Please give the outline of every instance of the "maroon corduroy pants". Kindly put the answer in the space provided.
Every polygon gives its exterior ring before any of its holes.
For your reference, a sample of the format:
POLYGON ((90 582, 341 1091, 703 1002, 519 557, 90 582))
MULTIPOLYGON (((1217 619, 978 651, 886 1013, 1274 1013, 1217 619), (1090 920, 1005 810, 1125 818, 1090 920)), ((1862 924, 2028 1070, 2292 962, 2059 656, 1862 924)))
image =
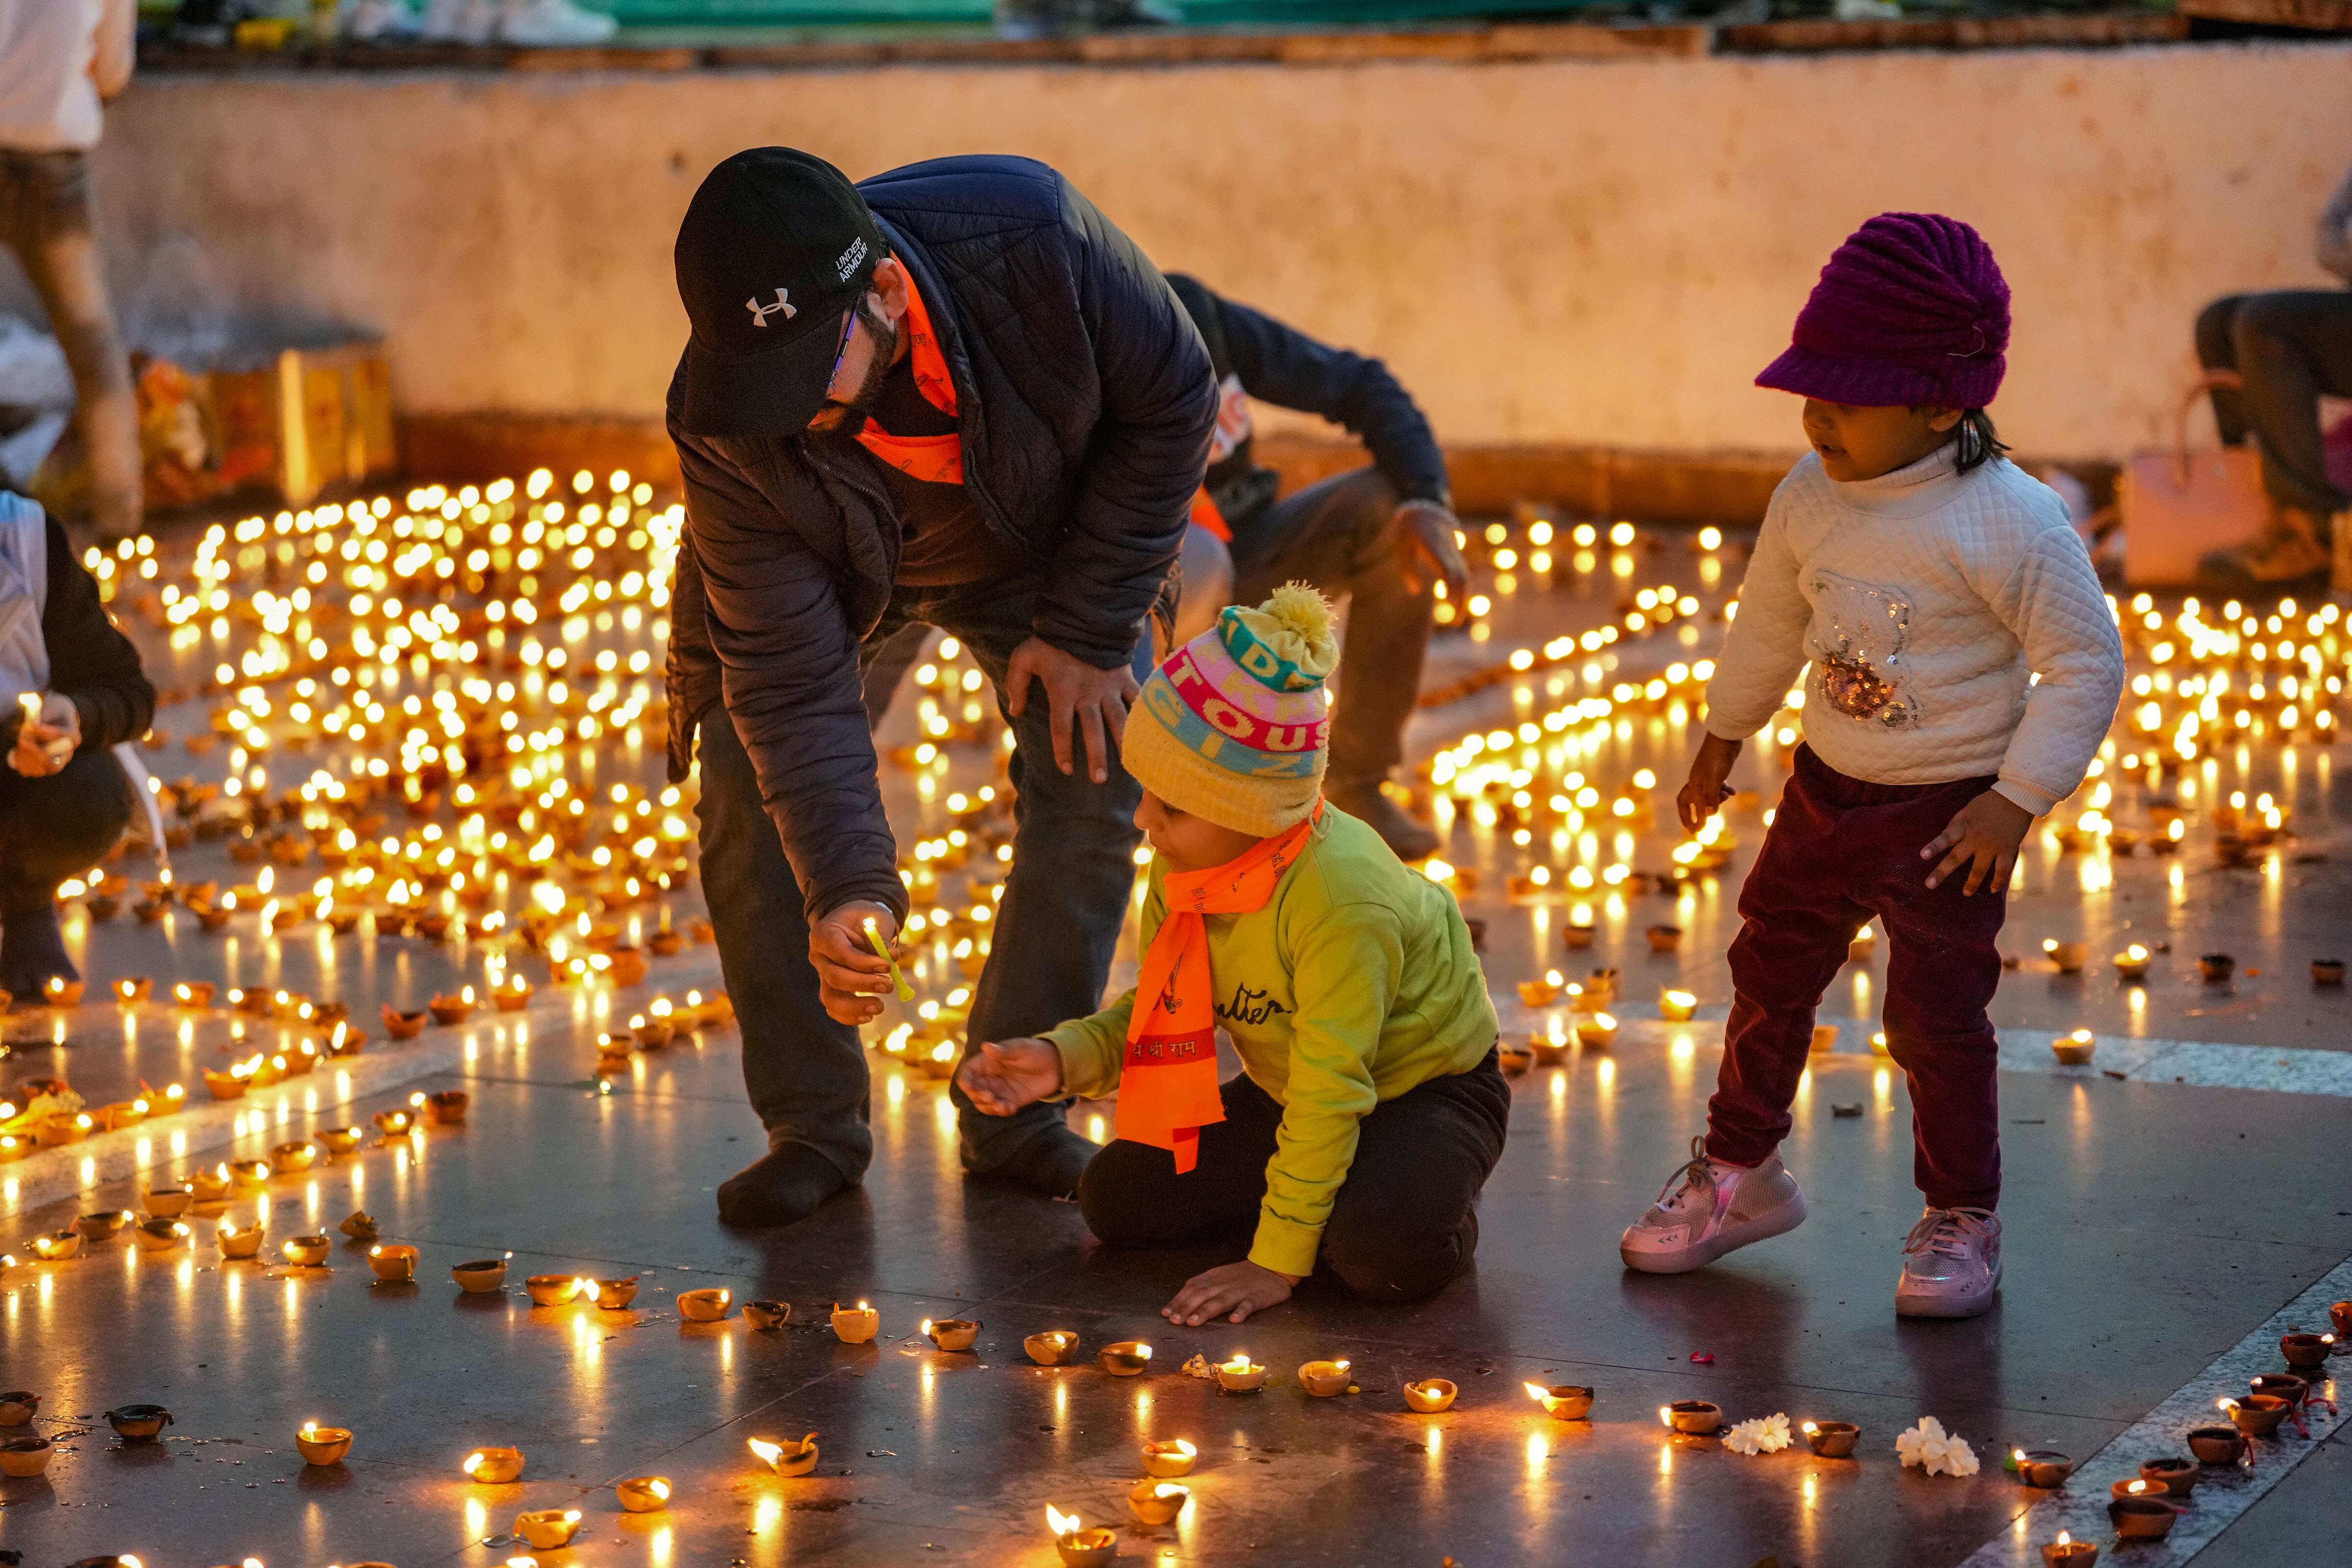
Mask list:
POLYGON ((1925 882, 1934 865, 1919 855, 1966 803, 1993 784, 1990 777, 1926 785, 1874 784, 1841 774, 1800 746, 1792 775, 1738 902, 1744 924, 1728 954, 1736 992, 1717 1091, 1710 1100, 1706 1152, 1724 1163, 1753 1167, 1773 1152, 1792 1125, 1789 1110, 1806 1067, 1817 1005, 1846 957, 1850 938, 1872 915, 1879 918, 1889 947, 1883 1019, 1890 1053, 1906 1073, 1914 1110, 1915 1179, 1931 1207, 1996 1207, 2000 1185, 1995 1032, 1986 1011, 2001 973, 1996 937, 2005 916, 2005 884, 1964 896, 1965 872, 1955 873, 1931 891, 1925 882))

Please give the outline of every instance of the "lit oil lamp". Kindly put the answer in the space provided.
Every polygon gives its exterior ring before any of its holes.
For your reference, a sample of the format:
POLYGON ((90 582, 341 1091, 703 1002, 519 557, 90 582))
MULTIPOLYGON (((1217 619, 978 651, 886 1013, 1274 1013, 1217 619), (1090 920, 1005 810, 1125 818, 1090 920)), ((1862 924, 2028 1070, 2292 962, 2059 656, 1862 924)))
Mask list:
POLYGON ((1141 1342, 1120 1342, 1104 1345, 1097 1354, 1097 1363, 1102 1370, 1115 1376, 1137 1376, 1148 1370, 1152 1354, 1152 1346, 1141 1342))
POLYGON ((680 1316, 687 1321, 698 1322, 717 1321, 725 1319, 731 1310, 732 1298, 730 1290, 720 1288, 705 1288, 683 1292, 676 1298, 680 1316))
POLYGON ((223 1258, 226 1259, 247 1259, 257 1256, 266 1237, 266 1225, 257 1219, 253 1225, 241 1230, 230 1222, 224 1221, 216 1229, 216 1244, 223 1258))
POLYGON ((405 1245, 379 1245, 370 1247, 369 1265, 378 1279, 384 1282, 402 1283, 413 1280, 418 1258, 418 1248, 405 1245))
POLYGON ((1245 1352, 1236 1352, 1233 1358, 1214 1368, 1220 1389, 1228 1394, 1248 1394, 1261 1391, 1269 1378, 1267 1366, 1251 1362, 1245 1352))
POLYGON ((355 1150, 364 1136, 362 1130, 354 1125, 323 1130, 314 1135, 316 1141, 331 1155, 348 1154, 355 1150))
POLYGON ((271 1172, 281 1174, 299 1173, 309 1170, 315 1162, 319 1152, 316 1144, 307 1140, 278 1143, 270 1150, 268 1163, 271 1172))
POLYGON ((644 1476, 625 1479, 616 1482, 614 1489, 619 1505, 624 1512, 639 1513, 661 1511, 667 1508, 673 1490, 672 1482, 666 1477, 644 1476))
POLYGON ((105 1412, 105 1418, 119 1436, 128 1443, 142 1443, 154 1441, 164 1426, 174 1424, 174 1418, 167 1407, 152 1404, 135 1404, 117 1407, 105 1412))
POLYGON ((296 1436, 297 1447, 307 1465, 320 1468, 332 1466, 341 1462, 352 1446, 353 1434, 347 1429, 306 1422, 296 1436))
POLYGON ((1192 1443, 1184 1438, 1144 1443, 1140 1451, 1141 1465, 1147 1476, 1159 1479, 1180 1478, 1190 1474, 1197 1459, 1198 1450, 1192 1443))
POLYGON ((2150 951, 2142 944, 2134 943, 2114 955, 2112 962, 2121 981, 2134 984, 2144 982, 2147 976, 2152 962, 2150 951))
POLYGON ((1809 1420, 1801 1424, 1801 1430, 1812 1452, 1819 1457, 1839 1458, 1851 1457, 1859 1438, 1860 1429, 1855 1424, 1837 1421, 1818 1422, 1809 1420))
POLYGON ((1697 1000, 1694 994, 1678 989, 1664 989, 1660 992, 1659 1005, 1661 1018, 1670 1022, 1688 1021, 1694 1016, 1697 1000))
POLYGON ((1101 1568, 1117 1558, 1117 1532, 1104 1527, 1086 1528, 1078 1515, 1065 1515, 1049 1503, 1045 1509, 1046 1522, 1065 1568, 1101 1568))
POLYGON ((1617 1020, 1611 1015, 1602 1011, 1588 1018, 1576 1020, 1575 1032, 1580 1045, 1589 1049, 1606 1050, 1612 1047, 1618 1032, 1617 1020))
POLYGON ((1026 1336, 1024 1341, 1024 1349, 1033 1362, 1041 1365, 1057 1365, 1066 1363, 1071 1359, 1080 1342, 1080 1336, 1074 1331, 1056 1330, 1026 1336))
POLYGON ((936 1348, 944 1352, 962 1352, 971 1350, 982 1325, 980 1321, 956 1319, 940 1320, 923 1320, 920 1331, 932 1342, 936 1348))
POLYGON ((861 1300, 854 1309, 845 1309, 836 1301, 831 1312, 831 1326, 838 1340, 846 1344, 863 1344, 871 1342, 880 1331, 879 1312, 861 1300))
POLYGON ((1581 1385, 1545 1385, 1528 1382, 1522 1385, 1530 1398, 1540 1405, 1553 1418, 1565 1421, 1585 1419, 1594 1401, 1594 1389, 1581 1385))
POLYGON ((1411 1411, 1426 1414, 1444 1412, 1451 1407, 1458 1395, 1458 1385, 1447 1380, 1433 1378, 1405 1383, 1403 1386, 1403 1396, 1411 1411))
POLYGON ((184 1222, 174 1219, 159 1217, 150 1219, 140 1225, 134 1232, 137 1246, 142 1252, 159 1253, 173 1250, 193 1233, 184 1222))
POLYGON ((41 1401, 38 1394, 26 1390, 0 1392, 0 1427, 19 1427, 28 1425, 37 1414, 41 1401))
POLYGON ((793 1310, 788 1302, 774 1300, 747 1300, 742 1306, 743 1316, 755 1331, 771 1332, 777 1331, 790 1321, 793 1310))
POLYGON ((747 1446, 756 1458, 780 1476, 799 1477, 808 1475, 818 1462, 820 1451, 816 1440, 817 1434, 812 1431, 796 1444, 782 1444, 757 1437, 747 1439, 747 1446))
POLYGON ((638 1277, 632 1276, 621 1279, 601 1279, 593 1281, 598 1309, 614 1310, 627 1309, 638 1289, 638 1277))
POLYGON ((1314 1397, 1330 1397, 1347 1392, 1350 1386, 1349 1362, 1318 1360, 1302 1364, 1297 1373, 1300 1386, 1314 1397))
POLYGON ((2097 1560, 2098 1549, 2096 1544, 2074 1541, 2069 1532, 2062 1530, 2053 1542, 2042 1546, 2040 1550, 2046 1568, 2088 1568, 2097 1560))
POLYGON ((1694 1400, 1675 1402, 1661 1407, 1659 1414, 1663 1425, 1680 1435, 1705 1436, 1715 1433, 1721 1425, 1721 1409, 1712 1403, 1694 1400))
POLYGON ((580 1509, 535 1510, 520 1513, 514 1521, 513 1533, 534 1549, 553 1549, 568 1546, 578 1532, 583 1517, 580 1509))
POLYGON ((331 1244, 326 1236, 319 1234, 292 1237, 281 1244, 281 1253, 289 1263, 298 1267, 315 1268, 325 1264, 330 1255, 331 1244))
POLYGON ((1135 1519, 1148 1526, 1157 1526, 1171 1522, 1186 1507, 1191 1498, 1190 1489, 1175 1481, 1147 1479, 1137 1484, 1129 1495, 1129 1507, 1135 1519))
POLYGON ((508 1257, 466 1260, 453 1267, 451 1272, 453 1280, 468 1293, 486 1294, 503 1290, 508 1257))
POLYGON ((2086 1028, 2078 1028, 2070 1035, 2054 1038, 2052 1048, 2059 1063, 2065 1066, 2085 1066, 2092 1061, 2095 1048, 2095 1040, 2092 1031, 2086 1028))
POLYGON ((507 1484, 515 1481, 524 1469, 525 1457, 520 1449, 510 1447, 485 1447, 472 1451, 461 1463, 461 1469, 470 1479, 482 1484, 507 1484))
POLYGON ((469 1095, 464 1090, 451 1089, 433 1092, 424 1098, 433 1123, 451 1127, 464 1123, 469 1104, 469 1095))
POLYGON ((27 1436, 0 1444, 0 1475, 16 1479, 26 1479, 40 1475, 46 1468, 54 1451, 52 1443, 47 1438, 27 1436))
POLYGON ((85 1239, 77 1230, 66 1229, 33 1237, 27 1244, 34 1256, 43 1261, 65 1261, 79 1256, 85 1239))
POLYGON ((2184 1439, 2195 1458, 2202 1465, 2217 1466, 2235 1464, 2246 1451, 2246 1438, 2234 1426, 2206 1426, 2192 1428, 2185 1434, 2184 1439))
POLYGON ((2010 1468, 2019 1476, 2022 1485, 2038 1489, 2053 1489, 2064 1484, 2074 1469, 2074 1462, 2067 1456, 2053 1450, 2027 1450, 2012 1449, 2010 1468))
POLYGON ((570 1275, 540 1275, 528 1277, 525 1281, 526 1289, 534 1305, 544 1307, 560 1307, 570 1303, 589 1285, 588 1281, 570 1275))

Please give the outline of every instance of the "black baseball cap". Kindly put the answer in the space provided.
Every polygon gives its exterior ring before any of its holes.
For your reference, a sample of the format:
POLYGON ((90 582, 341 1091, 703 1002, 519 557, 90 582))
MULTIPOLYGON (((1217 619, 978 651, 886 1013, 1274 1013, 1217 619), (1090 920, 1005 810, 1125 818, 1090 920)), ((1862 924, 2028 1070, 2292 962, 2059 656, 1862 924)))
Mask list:
POLYGON ((710 172, 693 197, 675 244, 676 279, 692 330, 686 353, 685 427, 697 436, 786 435, 803 429, 822 405, 841 341, 845 315, 866 291, 886 247, 872 213, 847 176, 824 160, 787 147, 762 147, 734 153, 710 172))

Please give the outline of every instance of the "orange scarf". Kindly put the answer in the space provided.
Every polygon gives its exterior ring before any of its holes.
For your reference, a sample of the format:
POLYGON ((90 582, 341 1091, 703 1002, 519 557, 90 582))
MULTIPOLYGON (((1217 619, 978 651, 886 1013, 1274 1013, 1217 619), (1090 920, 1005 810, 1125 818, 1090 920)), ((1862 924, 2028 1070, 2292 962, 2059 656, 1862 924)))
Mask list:
POLYGON ((1115 1121, 1116 1137, 1171 1151, 1177 1173, 1189 1173, 1196 1165, 1200 1127, 1224 1121, 1217 1079, 1213 981, 1203 915, 1255 912, 1265 906, 1322 814, 1319 800, 1310 816, 1223 866, 1198 872, 1168 874, 1162 880, 1167 913, 1143 959, 1136 996, 1154 998, 1148 1008, 1131 1013, 1115 1121))
MULTIPOLYGON (((884 462, 920 481, 961 486, 964 480, 960 433, 926 437, 897 437, 881 430, 869 417, 857 437, 859 442, 884 462)), ((908 279, 908 307, 901 328, 909 337, 912 376, 923 398, 946 416, 958 414, 958 399, 926 308, 910 275, 908 279)))

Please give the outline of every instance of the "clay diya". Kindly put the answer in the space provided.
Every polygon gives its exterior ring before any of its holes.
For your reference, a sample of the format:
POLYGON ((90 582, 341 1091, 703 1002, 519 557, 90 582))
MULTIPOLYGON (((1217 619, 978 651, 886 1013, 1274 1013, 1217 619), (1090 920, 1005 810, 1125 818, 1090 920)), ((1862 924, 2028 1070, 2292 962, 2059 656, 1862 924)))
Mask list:
POLYGON ((1147 1476, 1160 1479, 1181 1478, 1191 1473, 1198 1456, 1195 1445, 1182 1438, 1164 1441, 1148 1442, 1141 1446, 1140 1463, 1147 1476))
POLYGON ((2095 1057, 2095 1042, 2092 1031, 2086 1028, 2078 1028, 2070 1035, 2054 1038, 2051 1047, 2061 1066, 2087 1066, 2095 1057))
POLYGON ((779 1475, 790 1477, 805 1476, 813 1470, 818 1461, 820 1450, 815 1440, 818 1434, 811 1432, 796 1444, 781 1444, 757 1437, 747 1440, 747 1445, 755 1457, 779 1475))
POLYGON ((299 1267, 312 1268, 325 1264, 330 1255, 331 1243, 324 1234, 296 1236, 281 1244, 281 1253, 289 1263, 299 1267))
POLYGON ((1152 1355, 1152 1346, 1141 1342, 1118 1342, 1103 1346, 1097 1355, 1097 1363, 1102 1370, 1115 1376, 1137 1376, 1147 1371, 1152 1355))
POLYGON ((40 1475, 46 1468, 54 1452, 53 1444, 45 1437, 31 1436, 15 1439, 0 1445, 0 1475, 16 1479, 24 1479, 40 1475))
POLYGON ((768 1332, 776 1331, 790 1321, 793 1310, 790 1303, 775 1300, 752 1300, 743 1303, 742 1311, 746 1320, 755 1331, 768 1332))
POLYGON ((2291 1368, 2315 1369, 2325 1366, 2333 1348, 2331 1336, 2299 1332, 2284 1335, 2279 1342, 2281 1352, 2291 1368))
POLYGON ((1056 1551, 1066 1568, 1101 1568, 1116 1559, 1118 1547, 1117 1532, 1106 1528, 1083 1526, 1080 1516, 1062 1514, 1050 1503, 1045 1510, 1048 1527, 1053 1535, 1056 1551))
POLYGON ((426 1104, 433 1122, 437 1125, 451 1126, 463 1124, 469 1103, 469 1095, 464 1090, 450 1089, 434 1092, 426 1097, 426 1104))
POLYGON ((537 1510, 520 1513, 514 1521, 513 1533, 535 1549, 554 1549, 568 1546, 578 1532, 583 1515, 579 1509, 537 1510))
POLYGON ((1719 1406, 1706 1401, 1680 1401, 1660 1407, 1661 1423, 1678 1434, 1696 1436, 1711 1435, 1720 1427, 1722 1416, 1719 1406))
POLYGON ((369 1266, 379 1280, 388 1282, 405 1282, 413 1280, 419 1254, 415 1247, 404 1245, 380 1245, 372 1247, 369 1254, 369 1266))
POLYGON ((2106 1510, 2120 1540, 2127 1541, 2161 1539, 2168 1535, 2180 1510, 2175 1504, 2155 1498, 2127 1498, 2112 1499, 2106 1510))
POLYGON ((594 1280, 597 1305, 600 1310, 615 1310, 626 1309, 633 1300, 638 1287, 638 1277, 629 1277, 623 1279, 594 1280))
POLYGON ((1041 1365, 1057 1365, 1066 1363, 1071 1359, 1080 1342, 1080 1336, 1074 1331, 1055 1330, 1027 1336, 1024 1342, 1024 1349, 1033 1362, 1041 1365))
POLYGON ((105 1418, 119 1436, 131 1444, 154 1441, 164 1426, 173 1424, 173 1417, 166 1406, 152 1404, 135 1404, 117 1407, 105 1412, 105 1418))
POLYGON ((1860 1428, 1854 1424, 1839 1421, 1816 1422, 1808 1420, 1801 1425, 1801 1431, 1812 1452, 1818 1457, 1838 1458, 1850 1458, 1858 1441, 1860 1428))
POLYGON ((2012 1467, 2024 1485, 2039 1489, 2053 1489, 2064 1484, 2075 1468, 2074 1461, 2067 1456, 2053 1450, 2029 1450, 2018 1449, 2011 1452, 2012 1467))
POLYGON ((2208 1426, 2190 1429, 2185 1436, 2185 1440, 2192 1454, 2200 1464, 2212 1466, 2235 1464, 2245 1452, 2246 1439, 2234 1426, 2208 1426))
POLYGON ((1402 1392, 1409 1409, 1416 1413, 1440 1413, 1451 1407, 1458 1394, 1457 1385, 1448 1380, 1433 1378, 1405 1383, 1402 1392))
POLYGON ((41 1397, 30 1391, 0 1392, 0 1427, 16 1427, 27 1425, 37 1415, 41 1397))
POLYGON ((175 1219, 184 1213, 194 1200, 194 1193, 185 1186, 149 1188, 143 1197, 144 1207, 151 1217, 161 1219, 175 1219))
POLYGON ((1191 1494, 1188 1488, 1175 1481, 1147 1479, 1137 1484, 1129 1495, 1129 1507, 1137 1520, 1147 1526, 1156 1526, 1171 1522, 1190 1502, 1191 1494))
POLYGON ((971 1349, 982 1324, 976 1321, 950 1319, 946 1320, 924 1320, 920 1330, 938 1349, 946 1352, 963 1352, 971 1349))
POLYGON ((1270 1374, 1266 1366, 1250 1361, 1245 1352, 1238 1351, 1232 1359, 1216 1366, 1215 1376, 1221 1390, 1228 1394, 1253 1394, 1263 1389, 1270 1374))
POLYGON ((1542 1405, 1547 1414, 1559 1420, 1580 1420, 1587 1417, 1594 1401, 1594 1392, 1591 1387, 1580 1385, 1544 1385, 1529 1382, 1522 1384, 1529 1398, 1542 1405))
POLYGON ((2139 1477, 2152 1485, 2161 1485, 2171 1496, 2186 1498, 2191 1494, 2199 1478, 2199 1467, 2194 1459, 2174 1457, 2146 1461, 2140 1466, 2139 1477))
POLYGON ((721 1321, 729 1315, 732 1303, 731 1291, 722 1288, 705 1288, 681 1293, 676 1299, 680 1316, 687 1321, 708 1322, 721 1321))
POLYGON ((307 1465, 322 1468, 341 1463, 351 1447, 353 1439, 351 1430, 307 1422, 296 1437, 297 1447, 307 1465))
POLYGON ((461 1469, 471 1480, 485 1484, 506 1484, 517 1480, 524 1468, 525 1457, 520 1449, 509 1447, 486 1447, 472 1451, 461 1463, 461 1469))
POLYGON ((585 1286, 585 1281, 571 1275, 540 1275, 528 1277, 525 1281, 526 1290, 534 1305, 544 1307, 559 1307, 571 1303, 585 1286))
POLYGON ((362 1130, 354 1125, 323 1130, 315 1134, 316 1141, 331 1154, 340 1155, 352 1152, 358 1146, 364 1135, 362 1130))
POLYGON ((864 1344, 871 1342, 879 1331, 879 1312, 861 1300, 854 1309, 845 1309, 835 1302, 831 1315, 831 1326, 840 1342, 850 1344, 864 1344))
POLYGON ((216 1229, 216 1243, 224 1259, 247 1259, 257 1256, 266 1237, 266 1226, 258 1222, 240 1231, 232 1224, 224 1223, 216 1229))
POLYGON ((467 1292, 486 1294, 502 1290, 507 1261, 504 1258, 469 1260, 452 1267, 452 1279, 467 1292))
POLYGON ((646 1476, 622 1479, 614 1484, 615 1496, 624 1512, 637 1513, 659 1511, 667 1509, 673 1488, 667 1477, 646 1476))

